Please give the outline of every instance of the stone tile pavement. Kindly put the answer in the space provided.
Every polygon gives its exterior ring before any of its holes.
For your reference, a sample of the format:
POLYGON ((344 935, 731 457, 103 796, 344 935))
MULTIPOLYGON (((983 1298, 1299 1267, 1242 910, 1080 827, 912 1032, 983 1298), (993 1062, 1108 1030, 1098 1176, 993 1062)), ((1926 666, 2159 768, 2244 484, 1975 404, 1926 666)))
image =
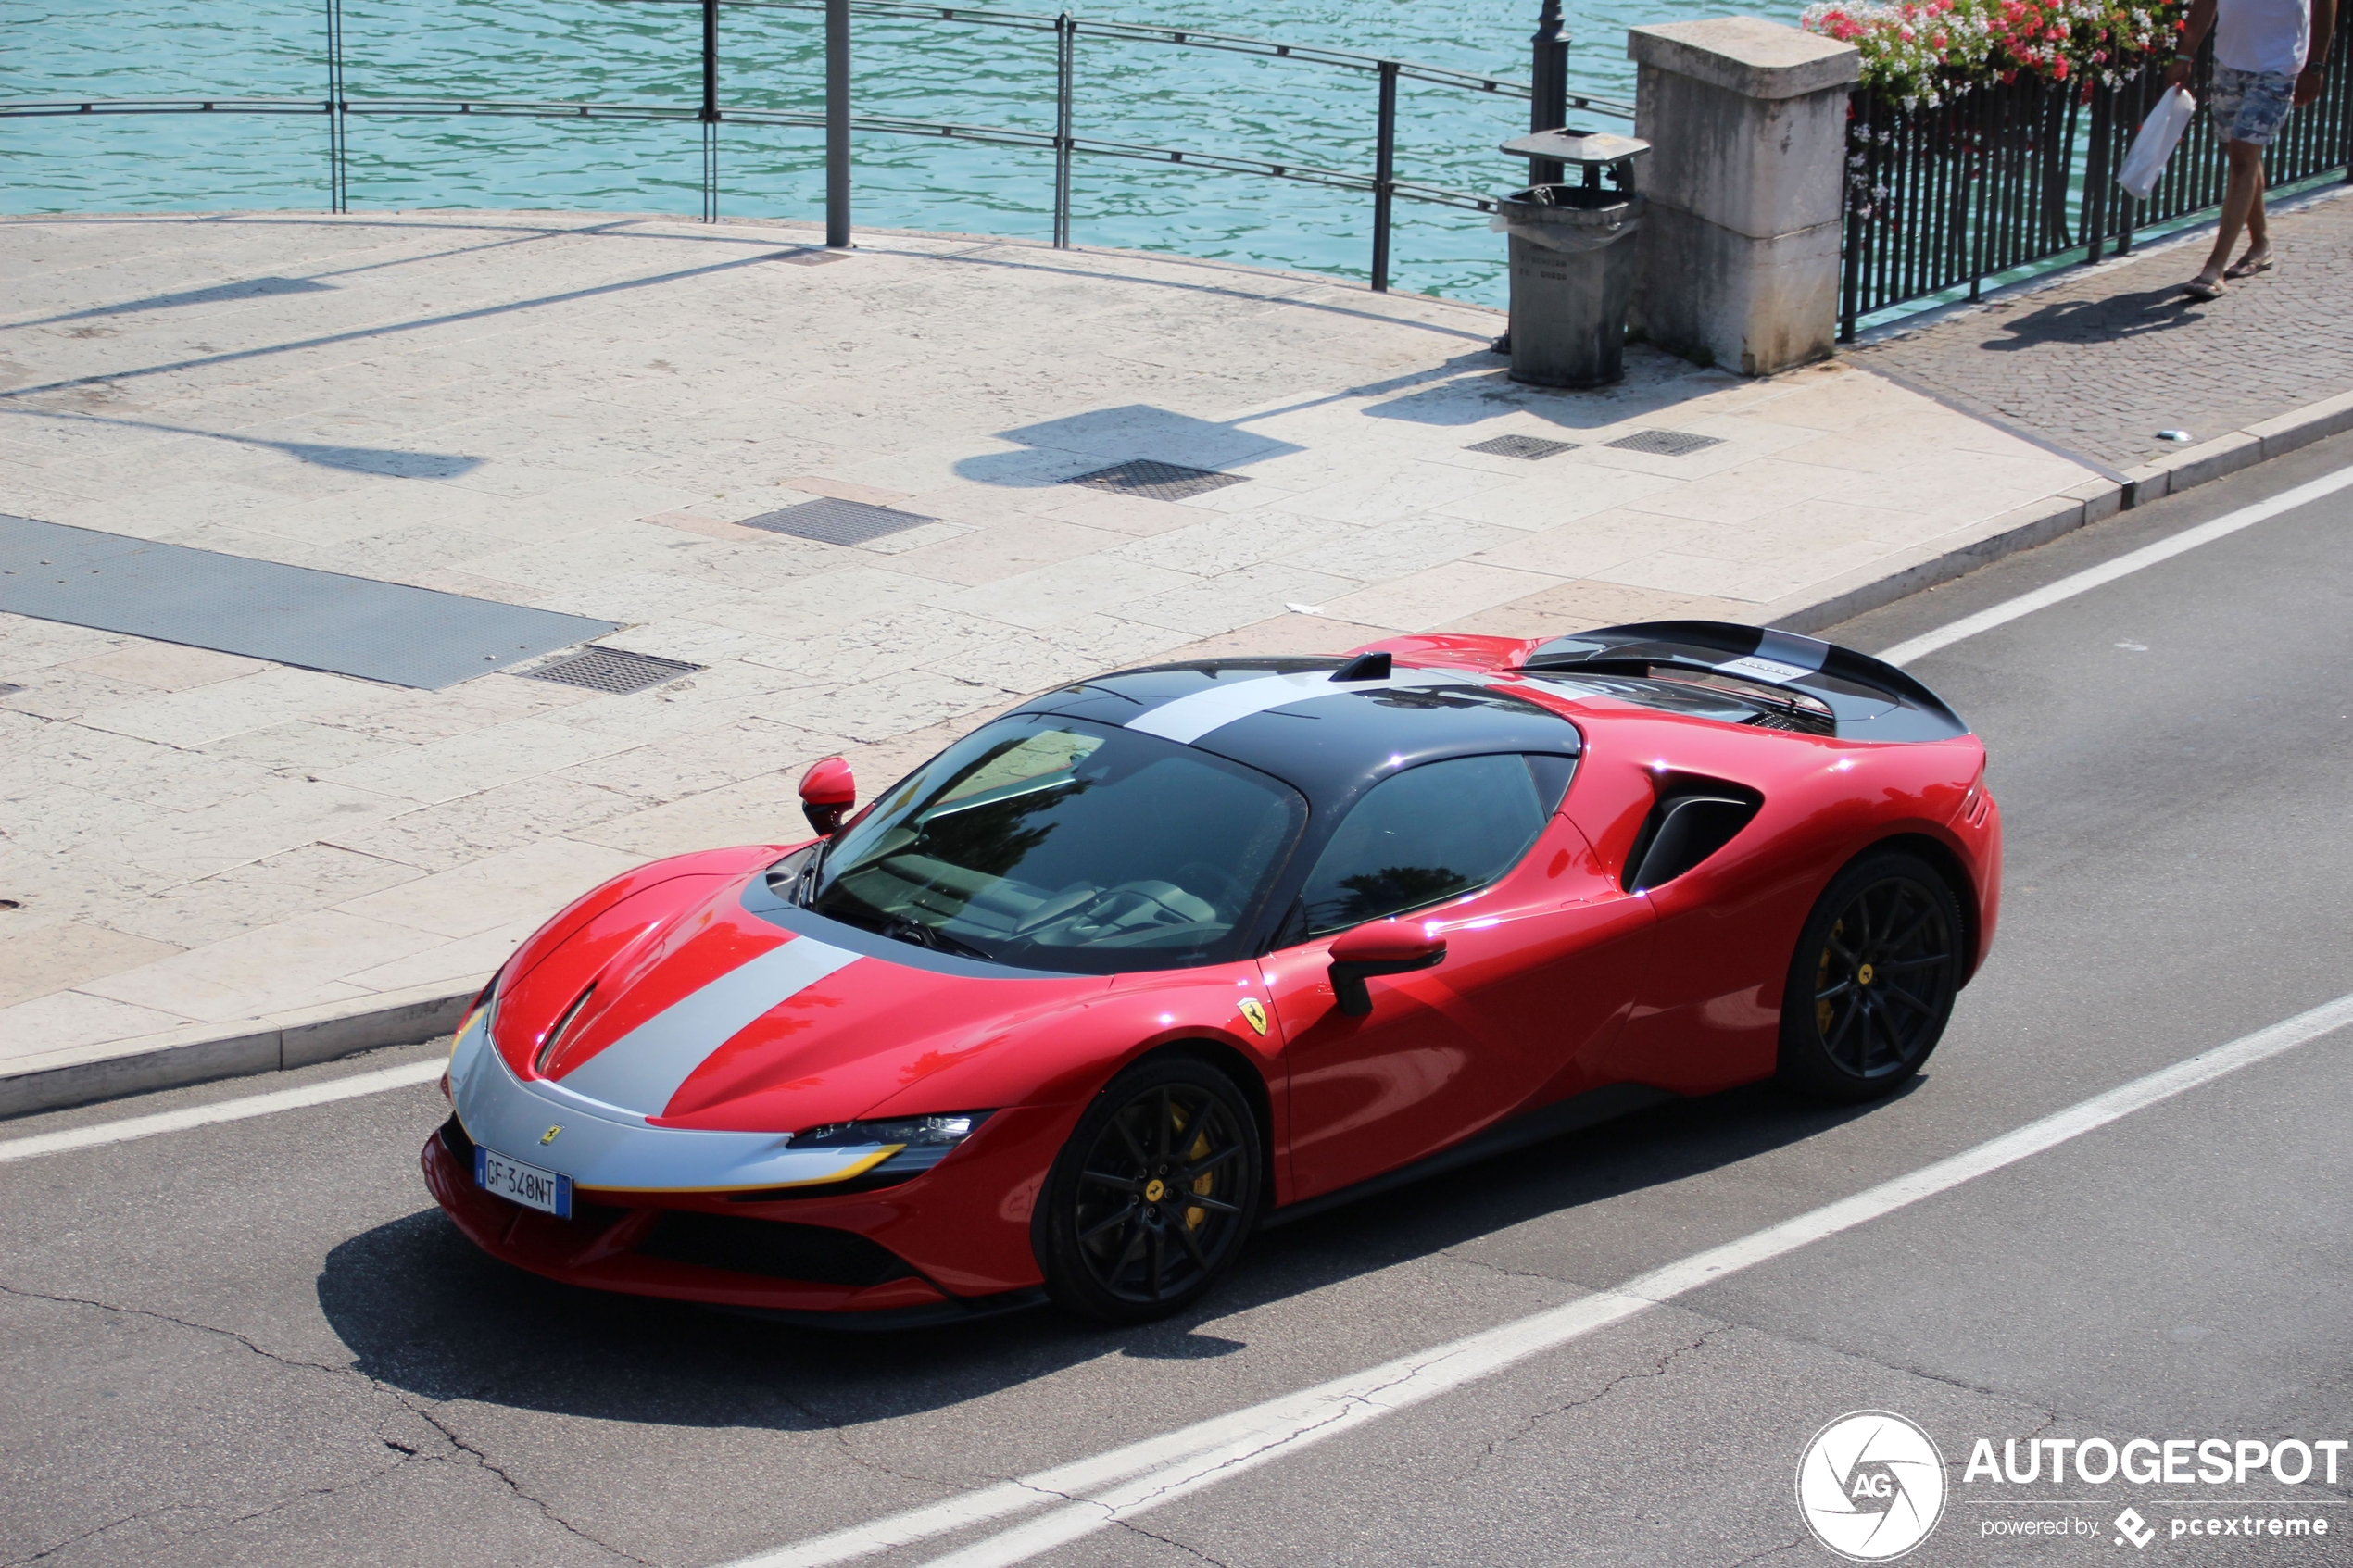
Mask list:
POLYGON ((1333 652, 1404 629, 1533 634, 1671 614, 1768 621, 1961 541, 2093 477, 2084 468, 1860 370, 1831 364, 1755 383, 1639 350, 1623 385, 1582 394, 1517 388, 1484 346, 1500 321, 1478 307, 1210 263, 941 236, 871 235, 844 258, 812 251, 806 226, 484 213, 0 220, 0 511, 612 620, 611 645, 708 667, 657 691, 616 697, 500 672, 429 693, 8 615, 0 624, 0 1075, 468 989, 565 898, 647 857, 799 834, 794 783, 807 761, 845 751, 871 788, 1019 696, 1105 667, 1228 650, 1333 652), (824 495, 885 504, 937 521, 861 546, 832 546, 740 526, 744 519, 824 495), (1062 483, 1139 457, 1226 470, 1245 482, 1175 502, 1062 483), (1710 436, 1705 451, 1667 458, 1605 445, 1650 428, 1710 436), (1466 450, 1507 433, 1579 444, 1538 462, 1466 450))
POLYGON ((2157 433, 2180 429, 2200 444, 2347 392, 2353 380, 2353 198, 2341 184, 2271 219, 2275 270, 2235 283, 2218 301, 2197 302, 2181 292, 2211 245, 2210 228, 2123 258, 2058 274, 2053 283, 2005 296, 1852 350, 1851 363, 1901 376, 2040 433, 2063 448, 2127 470, 2175 451, 2157 433))

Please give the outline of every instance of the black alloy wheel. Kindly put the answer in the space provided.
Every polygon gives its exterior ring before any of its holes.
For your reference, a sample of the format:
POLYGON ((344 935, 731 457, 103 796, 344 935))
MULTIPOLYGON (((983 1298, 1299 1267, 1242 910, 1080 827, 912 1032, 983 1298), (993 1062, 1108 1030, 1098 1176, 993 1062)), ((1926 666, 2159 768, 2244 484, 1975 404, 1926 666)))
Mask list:
POLYGON ((1840 873, 1818 900, 1800 936, 1787 983, 1782 1016, 1779 1069, 1782 1082, 1818 1098, 1853 1102, 1888 1094, 1917 1073, 1939 1041, 1949 1018, 1964 969, 1960 907, 1943 875, 1919 857, 1895 850, 1868 855, 1840 873))
POLYGON ((1065 1308, 1105 1322, 1138 1323, 1180 1311, 1206 1294, 1232 1266, 1259 1211, 1263 1164, 1258 1123, 1240 1090, 1226 1074, 1196 1058, 1171 1055, 1139 1064, 1111 1082, 1081 1117, 1042 1195, 1034 1237, 1050 1292, 1065 1308))

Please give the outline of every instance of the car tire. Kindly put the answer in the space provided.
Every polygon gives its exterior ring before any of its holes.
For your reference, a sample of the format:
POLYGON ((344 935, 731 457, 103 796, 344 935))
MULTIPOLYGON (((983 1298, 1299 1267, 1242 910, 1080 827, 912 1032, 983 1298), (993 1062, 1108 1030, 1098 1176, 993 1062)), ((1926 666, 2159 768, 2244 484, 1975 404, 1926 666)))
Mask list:
POLYGON ((1916 1074, 1942 1037, 1963 974, 1965 923, 1954 891, 1940 871, 1917 855, 1894 849, 1869 852, 1840 872, 1819 897, 1801 932, 1785 985, 1777 1074, 1782 1084, 1814 1098, 1850 1104, 1892 1093, 1916 1074))
POLYGON ((1197 1057, 1172 1055, 1151 1059, 1119 1074, 1088 1105, 1050 1173, 1033 1223, 1033 1239, 1051 1297, 1066 1310, 1102 1322, 1133 1324, 1179 1312, 1206 1296, 1231 1269, 1256 1222, 1263 1195, 1264 1159, 1259 1126, 1249 1101, 1230 1077, 1197 1057))

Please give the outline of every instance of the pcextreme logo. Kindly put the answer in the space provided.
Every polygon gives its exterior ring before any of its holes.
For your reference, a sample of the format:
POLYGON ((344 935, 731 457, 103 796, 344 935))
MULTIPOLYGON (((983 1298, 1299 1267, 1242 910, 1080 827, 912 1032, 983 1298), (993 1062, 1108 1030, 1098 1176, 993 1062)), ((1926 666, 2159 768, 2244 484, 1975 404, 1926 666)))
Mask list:
POLYGON ((1887 1562, 1908 1553, 1935 1529, 1945 1502, 1945 1471, 1940 1452, 1924 1430, 1902 1416, 1881 1411, 1860 1411, 1837 1418, 1819 1430, 1803 1450, 1796 1474, 1796 1499, 1800 1512, 1820 1545, 1851 1562, 1887 1562))

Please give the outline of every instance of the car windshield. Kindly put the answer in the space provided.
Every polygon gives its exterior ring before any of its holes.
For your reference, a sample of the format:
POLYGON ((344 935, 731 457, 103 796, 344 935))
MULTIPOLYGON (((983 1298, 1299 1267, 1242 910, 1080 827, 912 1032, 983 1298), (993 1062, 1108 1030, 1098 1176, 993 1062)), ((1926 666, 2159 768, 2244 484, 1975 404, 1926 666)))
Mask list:
POLYGON ((831 848, 805 898, 806 908, 921 945, 1029 968, 1099 973, 1189 966, 1220 960, 1305 819, 1305 802, 1294 790, 1255 771, 1161 738, 1060 718, 1029 717, 1002 720, 968 736, 888 792, 831 848))

